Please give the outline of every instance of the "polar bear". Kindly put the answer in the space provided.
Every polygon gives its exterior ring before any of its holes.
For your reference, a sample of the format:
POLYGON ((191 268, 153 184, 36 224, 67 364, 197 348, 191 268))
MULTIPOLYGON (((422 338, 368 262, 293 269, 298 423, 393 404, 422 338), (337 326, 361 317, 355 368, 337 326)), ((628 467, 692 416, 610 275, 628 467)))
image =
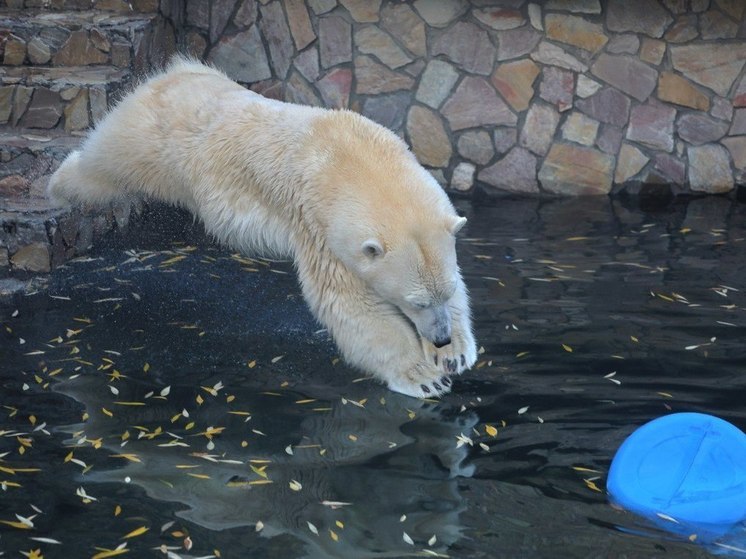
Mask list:
POLYGON ((293 257, 304 297, 318 321, 327 327, 347 362, 383 381, 391 390, 415 397, 436 397, 451 390, 451 376, 472 367, 477 356, 467 292, 456 259, 455 236, 467 219, 458 216, 445 193, 394 133, 352 111, 324 109, 269 100, 240 86, 216 69, 191 60, 177 59, 163 72, 148 79, 124 98, 93 130, 78 150, 71 153, 49 180, 49 196, 60 203, 107 203, 120 198, 146 197, 188 208, 217 240, 244 253, 293 257))

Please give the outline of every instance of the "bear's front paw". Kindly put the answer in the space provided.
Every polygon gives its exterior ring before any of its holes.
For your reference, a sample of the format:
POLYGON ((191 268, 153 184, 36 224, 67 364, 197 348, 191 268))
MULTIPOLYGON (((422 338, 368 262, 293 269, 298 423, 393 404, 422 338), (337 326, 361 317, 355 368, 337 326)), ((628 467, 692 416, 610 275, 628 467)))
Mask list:
POLYGON ((477 353, 476 344, 470 332, 453 331, 451 339, 451 343, 445 346, 438 348, 434 346, 431 342, 425 339, 421 339, 422 347, 426 360, 428 360, 445 374, 448 375, 460 374, 472 367, 476 361, 477 357, 477 353))
POLYGON ((400 374, 387 378, 386 382, 390 390, 413 397, 422 398, 426 398, 439 397, 451 391, 451 381, 447 375, 443 375, 442 371, 436 367, 422 363, 416 365, 400 374))

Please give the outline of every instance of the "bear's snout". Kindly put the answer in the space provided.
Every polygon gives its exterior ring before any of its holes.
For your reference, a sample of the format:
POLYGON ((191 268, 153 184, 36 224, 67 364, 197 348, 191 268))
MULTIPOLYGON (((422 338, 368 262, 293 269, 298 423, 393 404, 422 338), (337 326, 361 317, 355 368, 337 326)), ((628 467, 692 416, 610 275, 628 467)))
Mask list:
POLYGON ((418 328, 421 335, 433 343, 436 348, 441 348, 451 343, 451 318, 450 313, 446 305, 440 305, 433 308, 427 313, 428 317, 425 328, 418 328))
POLYGON ((449 337, 441 339, 433 340, 433 345, 437 348, 441 348, 450 344, 452 342, 451 341, 450 337, 449 337))

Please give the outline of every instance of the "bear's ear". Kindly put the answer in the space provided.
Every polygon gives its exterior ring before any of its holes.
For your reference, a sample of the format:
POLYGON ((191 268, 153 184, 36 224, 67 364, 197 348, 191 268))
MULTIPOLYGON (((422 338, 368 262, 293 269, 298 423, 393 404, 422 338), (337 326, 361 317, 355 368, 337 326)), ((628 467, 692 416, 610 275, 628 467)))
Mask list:
POLYGON ((364 255, 372 259, 382 256, 384 253, 384 248, 378 240, 374 238, 370 238, 363 242, 362 247, 362 251, 364 255))
POLYGON ((461 217, 456 216, 456 217, 449 217, 448 227, 450 231, 455 236, 463 227, 466 224, 467 220, 465 217, 461 217))

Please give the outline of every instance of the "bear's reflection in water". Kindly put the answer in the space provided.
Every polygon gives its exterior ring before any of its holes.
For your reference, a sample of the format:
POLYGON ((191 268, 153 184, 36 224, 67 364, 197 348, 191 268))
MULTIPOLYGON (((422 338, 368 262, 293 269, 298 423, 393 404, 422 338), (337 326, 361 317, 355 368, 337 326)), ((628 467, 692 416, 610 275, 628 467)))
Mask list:
MULTIPOLYGON (((195 387, 172 386, 167 399, 151 398, 147 406, 121 406, 111 416, 102 412, 102 407, 111 407, 111 390, 102 376, 82 376, 59 384, 58 390, 84 404, 90 417, 86 423, 64 428, 76 440, 101 438, 109 454, 134 454, 140 462, 115 460, 110 469, 98 465, 84 476, 84 481, 123 483, 126 478, 143 488, 152 499, 186 504, 179 517, 214 531, 260 524, 264 537, 288 533, 306 543, 306 557, 396 557, 426 549, 442 553, 461 536, 459 515, 464 509, 456 479, 473 474, 473 466, 467 463, 468 446, 457 446, 459 435, 469 436, 478 417, 450 406, 400 396, 371 383, 353 384, 346 395, 332 400, 314 400, 296 392, 270 393, 243 387, 229 387, 242 410, 252 410, 249 416, 227 403, 224 392, 216 399, 205 393, 205 405, 195 409, 195 387), (183 429, 188 420, 197 424, 189 433, 183 429), (131 435, 122 447, 122 434, 127 430, 131 435), (210 442, 203 434, 211 429, 215 433, 210 442), (188 419, 183 416, 184 409, 194 410, 188 419)), ((135 394, 121 394, 117 397, 124 401, 135 394)), ((127 388, 136 391, 136 382, 127 388)))

